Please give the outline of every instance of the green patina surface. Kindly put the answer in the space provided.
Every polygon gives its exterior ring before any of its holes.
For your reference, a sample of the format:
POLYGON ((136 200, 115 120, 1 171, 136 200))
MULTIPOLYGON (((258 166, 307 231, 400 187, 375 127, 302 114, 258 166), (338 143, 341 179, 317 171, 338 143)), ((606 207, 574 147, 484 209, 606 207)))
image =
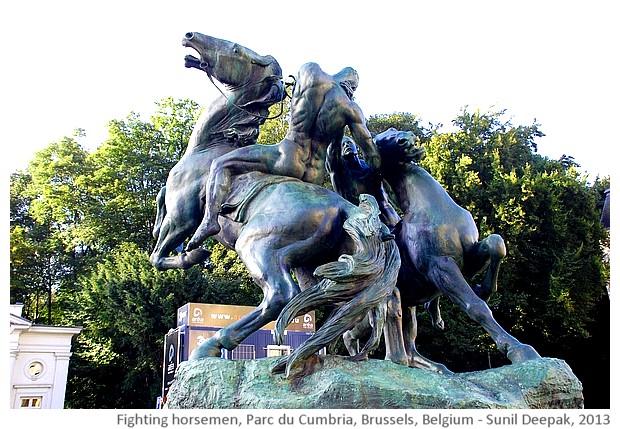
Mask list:
POLYGON ((230 361, 214 358, 185 362, 179 367, 176 380, 169 392, 167 406, 173 408, 309 409, 315 408, 332 409, 358 408, 373 409, 470 409, 583 408, 582 385, 564 361, 550 358, 543 358, 483 371, 445 375, 379 360, 354 363, 337 356, 325 356, 312 372, 295 382, 269 372, 273 358, 245 361, 230 361))

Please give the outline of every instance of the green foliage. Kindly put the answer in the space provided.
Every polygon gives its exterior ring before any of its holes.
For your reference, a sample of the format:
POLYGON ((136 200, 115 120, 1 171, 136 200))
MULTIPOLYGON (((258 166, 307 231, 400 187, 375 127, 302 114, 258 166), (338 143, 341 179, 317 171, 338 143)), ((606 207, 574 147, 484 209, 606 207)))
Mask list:
POLYGON ((90 172, 90 165, 87 161, 88 153, 74 137, 66 137, 61 140, 36 153, 27 170, 31 180, 24 193, 30 200, 28 212, 37 223, 41 225, 45 224, 55 231, 58 239, 63 241, 67 249, 81 244, 75 233, 78 227, 84 219, 86 214, 85 209, 88 205, 88 195, 81 177, 90 172))
POLYGON ((153 154, 152 158, 161 162, 161 167, 166 174, 183 154, 187 146, 194 125, 203 109, 195 102, 189 99, 176 100, 169 97, 155 103, 158 107, 151 119, 154 128, 161 138, 154 141, 153 154), (154 146, 158 143, 162 145, 154 146))
POLYGON ((266 120, 264 124, 260 127, 260 131, 257 142, 261 144, 275 144, 281 141, 284 137, 288 129, 288 124, 290 109, 290 104, 285 102, 281 104, 279 103, 270 107, 269 116, 271 119, 266 120))
POLYGON ((65 138, 59 142, 53 144, 35 155, 26 172, 17 172, 11 176, 11 302, 22 302, 24 306, 23 315, 37 322, 52 323, 52 304, 54 291, 65 286, 72 284, 75 274, 81 267, 76 255, 84 251, 79 240, 75 235, 76 227, 84 217, 83 204, 85 195, 79 181, 75 177, 83 166, 86 153, 74 138, 65 138))
POLYGON ((36 245, 30 237, 28 231, 32 229, 35 224, 34 219, 27 213, 31 200, 24 194, 32 178, 28 174, 18 172, 11 175, 10 180, 10 266, 11 282, 10 287, 12 301, 24 303, 23 314, 34 318, 38 317, 36 309, 39 303, 37 299, 38 293, 36 286, 38 282, 38 271, 35 263, 37 250, 36 245))
POLYGON ((367 126, 371 133, 378 134, 392 127, 399 130, 406 131, 411 131, 419 138, 421 143, 425 143, 432 134, 433 130, 437 130, 437 126, 431 124, 427 127, 420 125, 420 119, 415 115, 408 113, 400 112, 389 114, 373 115, 368 118, 367 126))
POLYGON ((80 277, 78 294, 62 296, 65 323, 83 326, 83 331, 76 341, 75 350, 76 363, 71 370, 67 399, 67 404, 73 408, 148 408, 153 406, 156 396, 161 392, 162 351, 164 334, 176 325, 176 309, 190 301, 201 302, 208 287, 207 282, 200 269, 159 272, 151 265, 147 254, 132 243, 124 243, 110 253, 89 272, 80 277), (80 384, 84 378, 90 379, 95 391, 90 399, 81 394, 80 384), (113 390, 116 395, 108 395, 113 390), (96 399, 97 403, 89 402, 96 399))
POLYGON ((208 302, 220 304, 239 305, 246 305, 255 306, 259 304, 262 298, 262 291, 256 285, 235 251, 228 249, 214 240, 210 240, 211 246, 209 246, 212 253, 209 259, 210 262, 208 266, 209 278, 214 280, 218 284, 226 284, 228 289, 226 294, 221 296, 212 296, 208 302))

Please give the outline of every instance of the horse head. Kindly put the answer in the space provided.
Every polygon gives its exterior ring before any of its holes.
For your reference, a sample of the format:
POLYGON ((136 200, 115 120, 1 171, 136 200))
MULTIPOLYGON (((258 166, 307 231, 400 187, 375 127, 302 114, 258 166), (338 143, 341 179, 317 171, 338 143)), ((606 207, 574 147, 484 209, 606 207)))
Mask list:
POLYGON ((273 104, 283 101, 286 95, 281 68, 275 58, 269 55, 262 56, 251 50, 236 43, 195 32, 187 32, 182 41, 182 45, 193 49, 199 54, 199 58, 188 54, 185 58, 185 67, 196 68, 205 72, 213 83, 215 79, 225 87, 224 91, 220 90, 222 94, 200 118, 195 129, 196 133, 188 144, 188 152, 200 151, 207 147, 220 144, 230 145, 234 147, 244 146, 255 143, 259 132, 258 127, 263 124, 269 115, 269 109, 273 104))
POLYGON ((226 86, 229 91, 233 91, 246 88, 250 85, 267 82, 267 91, 262 95, 262 100, 253 100, 273 103, 282 100, 285 94, 282 79, 282 70, 275 58, 269 55, 263 56, 247 48, 236 43, 195 32, 187 32, 182 41, 182 45, 193 49, 198 53, 200 58, 190 55, 185 56, 185 67, 190 68, 196 68, 204 71, 210 76, 226 86))
POLYGON ((375 144, 377 145, 382 161, 382 170, 386 170, 387 167, 392 167, 398 165, 407 164, 411 162, 418 163, 424 157, 425 149, 419 145, 419 140, 417 136, 410 131, 401 131, 394 128, 390 128, 374 137, 375 144))

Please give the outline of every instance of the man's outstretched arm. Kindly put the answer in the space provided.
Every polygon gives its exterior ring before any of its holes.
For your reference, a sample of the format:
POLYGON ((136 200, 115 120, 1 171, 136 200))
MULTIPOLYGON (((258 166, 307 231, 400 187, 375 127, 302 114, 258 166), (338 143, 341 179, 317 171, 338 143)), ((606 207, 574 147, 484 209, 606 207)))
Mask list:
POLYGON ((374 172, 378 173, 381 163, 381 159, 377 148, 372 138, 371 132, 367 129, 364 117, 362 116, 355 119, 349 123, 349 128, 354 140, 362 150, 364 155, 364 159, 374 172))

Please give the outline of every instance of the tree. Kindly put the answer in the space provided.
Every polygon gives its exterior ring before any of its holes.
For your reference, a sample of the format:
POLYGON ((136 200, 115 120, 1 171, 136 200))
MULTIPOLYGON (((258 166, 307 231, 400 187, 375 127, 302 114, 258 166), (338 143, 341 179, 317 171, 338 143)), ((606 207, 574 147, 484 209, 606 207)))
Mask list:
POLYGON ((156 195, 164 185, 169 171, 185 150, 192 128, 200 112, 199 106, 190 100, 173 100, 168 98, 157 103, 158 109, 149 121, 143 121, 138 114, 132 112, 124 120, 113 120, 108 123, 109 138, 89 157, 93 167, 82 179, 87 186, 93 203, 89 207, 89 213, 80 226, 81 233, 90 244, 101 251, 107 251, 124 242, 130 241, 138 244, 142 250, 150 250, 153 244, 152 232, 156 209, 156 195))
POLYGON ((149 262, 148 254, 132 243, 124 243, 109 253, 89 272, 80 277, 78 294, 63 296, 65 323, 82 325, 84 329, 76 341, 74 352, 74 363, 71 368, 67 391, 67 406, 73 408, 151 408, 161 391, 162 351, 164 334, 176 325, 176 309, 189 300, 200 300, 207 289, 205 279, 200 270, 158 272, 149 262), (86 381, 88 388, 83 387, 86 381))
POLYGON ((109 137, 91 156, 91 161, 95 167, 88 179, 91 194, 97 203, 91 207, 91 214, 83 226, 93 245, 103 251, 109 250, 125 241, 135 242, 145 249, 150 245, 155 211, 155 197, 165 181, 164 163, 160 158, 161 152, 156 154, 154 148, 160 148, 165 146, 163 135, 157 132, 152 123, 141 121, 139 115, 132 113, 124 120, 113 120, 108 123, 109 137))
MULTIPOLYGON (((76 273, 79 269, 79 255, 85 251, 83 244, 74 233, 83 218, 86 195, 78 177, 88 166, 86 159, 87 153, 74 138, 66 137, 60 141, 50 144, 47 148, 37 153, 29 165, 26 173, 20 172, 11 175, 11 269, 12 301, 24 303, 24 316, 31 318, 35 322, 43 320, 51 325, 53 310, 53 297, 54 291, 63 287, 70 287, 76 273), (44 307, 47 311, 44 320, 42 311, 44 307)), ((77 130, 76 137, 81 136, 81 130, 77 130)))
POLYGON ((421 144, 425 144, 432 135, 440 126, 431 124, 427 126, 420 125, 420 118, 417 116, 409 113, 401 112, 397 112, 398 113, 373 115, 369 117, 367 125, 369 130, 374 134, 378 134, 392 127, 399 130, 406 131, 412 131, 420 140, 421 144))
POLYGON ((31 182, 31 177, 27 174, 22 172, 12 173, 10 180, 10 272, 11 276, 10 289, 12 302, 20 302, 24 304, 23 314, 35 319, 39 317, 40 294, 45 292, 39 290, 37 281, 39 269, 36 264, 36 245, 29 237, 29 231, 33 229, 35 222, 28 213, 31 199, 27 197, 25 191, 31 182))
MULTIPOLYGON (((608 278, 600 247, 607 237, 600 223, 600 194, 579 175, 575 163, 567 163, 565 158, 552 160, 535 154, 537 147, 536 140, 544 135, 537 124, 516 127, 501 118, 505 112, 471 113, 464 109, 454 123, 459 129, 446 133, 435 133, 426 143, 426 157, 421 163, 447 190, 456 201, 472 213, 483 237, 493 232, 503 236, 507 244, 508 255, 500 271, 499 290, 490 303, 498 322, 522 341, 532 344, 542 355, 563 358, 571 365, 578 376, 589 371, 593 364, 584 365, 586 352, 578 346, 588 342, 595 335, 597 310, 607 300, 605 286, 608 278)), ((435 347, 429 346, 429 354, 438 349, 443 362, 452 362, 456 369, 483 369, 492 359, 498 364, 506 363, 490 344, 488 336, 476 328, 469 333, 461 332, 450 340, 460 342, 458 353, 452 353, 448 344, 435 332, 425 332, 435 347), (470 344, 466 353, 462 348, 463 344, 470 344)), ((447 326, 473 326, 461 313, 446 309, 447 326)), ((583 382, 588 394, 594 394, 595 385, 583 382)), ((605 355, 596 357, 604 361, 605 355)))
POLYGON ((75 229, 83 220, 85 216, 85 207, 89 205, 88 195, 81 178, 89 173, 92 167, 88 160, 88 153, 75 138, 83 137, 83 130, 78 129, 73 137, 65 137, 58 142, 53 143, 37 153, 27 168, 32 180, 26 191, 31 198, 31 203, 29 211, 35 220, 40 224, 49 223, 58 233, 68 247, 80 246, 84 243, 79 240, 79 234, 74 233, 75 229))
POLYGON ((152 144, 159 143, 161 145, 153 147, 153 159, 161 161, 161 167, 166 174, 179 159, 183 154, 188 144, 193 127, 203 109, 195 102, 189 99, 174 99, 169 97, 155 103, 157 107, 155 114, 151 118, 153 127, 163 138, 152 142, 152 144))

